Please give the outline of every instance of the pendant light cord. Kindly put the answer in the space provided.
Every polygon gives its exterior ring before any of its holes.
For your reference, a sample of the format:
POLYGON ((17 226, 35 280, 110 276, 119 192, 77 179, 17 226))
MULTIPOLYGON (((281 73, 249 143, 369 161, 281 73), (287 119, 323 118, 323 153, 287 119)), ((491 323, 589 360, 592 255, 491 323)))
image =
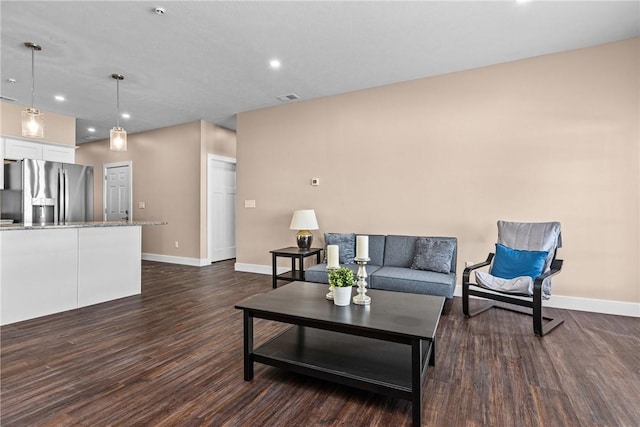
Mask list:
POLYGON ((35 49, 31 47, 32 59, 32 97, 31 108, 34 109, 35 88, 35 67, 34 63, 35 59, 35 49))
POLYGON ((119 79, 116 79, 117 87, 117 115, 116 124, 118 128, 120 127, 119 122, 120 113, 119 112, 119 79))

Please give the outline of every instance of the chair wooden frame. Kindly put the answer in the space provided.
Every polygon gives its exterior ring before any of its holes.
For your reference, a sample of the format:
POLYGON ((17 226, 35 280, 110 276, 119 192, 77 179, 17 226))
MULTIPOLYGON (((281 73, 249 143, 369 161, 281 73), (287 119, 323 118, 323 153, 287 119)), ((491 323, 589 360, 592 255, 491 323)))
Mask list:
POLYGON ((533 317, 533 327, 535 335, 539 336, 543 336, 564 322, 564 319, 552 318, 543 316, 542 309, 542 285, 544 280, 559 273, 562 267, 563 261, 555 258, 555 253, 548 272, 538 277, 534 280, 533 291, 533 295, 506 293, 493 290, 489 291, 475 283, 470 282, 470 273, 474 270, 484 267, 489 266, 495 254, 491 252, 485 261, 465 268, 463 275, 462 289, 463 293, 463 312, 466 318, 469 318, 479 314, 493 307, 507 310, 529 315, 533 317), (531 309, 530 311, 504 306, 491 302, 474 310, 470 310, 469 301, 469 296, 475 296, 531 309))

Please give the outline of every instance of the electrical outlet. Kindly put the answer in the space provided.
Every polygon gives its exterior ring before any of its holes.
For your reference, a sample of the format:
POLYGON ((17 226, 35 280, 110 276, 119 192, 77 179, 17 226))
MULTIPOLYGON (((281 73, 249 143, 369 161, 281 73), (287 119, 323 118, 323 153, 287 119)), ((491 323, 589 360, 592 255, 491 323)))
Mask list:
POLYGON ((179 248, 179 241, 175 241, 174 246, 175 244, 175 248, 179 248))
POLYGON ((138 203, 139 209, 145 209, 146 207, 146 205, 144 201, 141 201, 138 203))
POLYGON ((244 203, 244 207, 247 208, 255 208, 256 206, 256 201, 254 200, 245 200, 244 203))

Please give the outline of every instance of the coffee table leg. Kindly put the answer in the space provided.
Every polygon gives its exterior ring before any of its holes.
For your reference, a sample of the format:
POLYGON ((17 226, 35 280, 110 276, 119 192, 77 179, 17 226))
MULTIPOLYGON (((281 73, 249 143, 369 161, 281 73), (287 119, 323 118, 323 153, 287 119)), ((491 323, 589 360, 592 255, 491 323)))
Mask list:
POLYGON ((431 344, 431 350, 428 364, 431 366, 435 366, 435 362, 436 344, 436 340, 435 336, 434 336, 431 341, 430 346, 431 344))
POLYGON ((412 382, 412 411, 413 427, 421 427, 422 409, 422 340, 418 339, 412 342, 411 356, 412 382))
POLYGON ((244 322, 243 344, 244 350, 244 380, 249 381, 253 379, 253 317, 248 310, 244 310, 244 322))

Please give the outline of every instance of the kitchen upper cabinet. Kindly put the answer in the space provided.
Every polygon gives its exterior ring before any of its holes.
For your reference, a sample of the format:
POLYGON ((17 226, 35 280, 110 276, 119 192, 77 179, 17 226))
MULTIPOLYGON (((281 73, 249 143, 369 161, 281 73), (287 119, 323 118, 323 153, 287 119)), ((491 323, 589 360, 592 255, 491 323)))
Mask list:
POLYGON ((5 138, 5 153, 4 157, 7 159, 19 160, 24 158, 35 159, 42 159, 42 155, 43 151, 41 143, 26 141, 16 140, 5 138))
POLYGON ((9 138, 3 138, 4 144, 4 158, 14 160, 18 160, 26 158, 32 159, 63 162, 66 163, 75 163, 75 147, 57 145, 40 142, 21 140, 9 138))
POLYGON ((42 150, 43 148, 42 158, 43 160, 60 162, 67 163, 75 163, 75 148, 71 147, 55 146, 51 145, 43 144, 42 150))

